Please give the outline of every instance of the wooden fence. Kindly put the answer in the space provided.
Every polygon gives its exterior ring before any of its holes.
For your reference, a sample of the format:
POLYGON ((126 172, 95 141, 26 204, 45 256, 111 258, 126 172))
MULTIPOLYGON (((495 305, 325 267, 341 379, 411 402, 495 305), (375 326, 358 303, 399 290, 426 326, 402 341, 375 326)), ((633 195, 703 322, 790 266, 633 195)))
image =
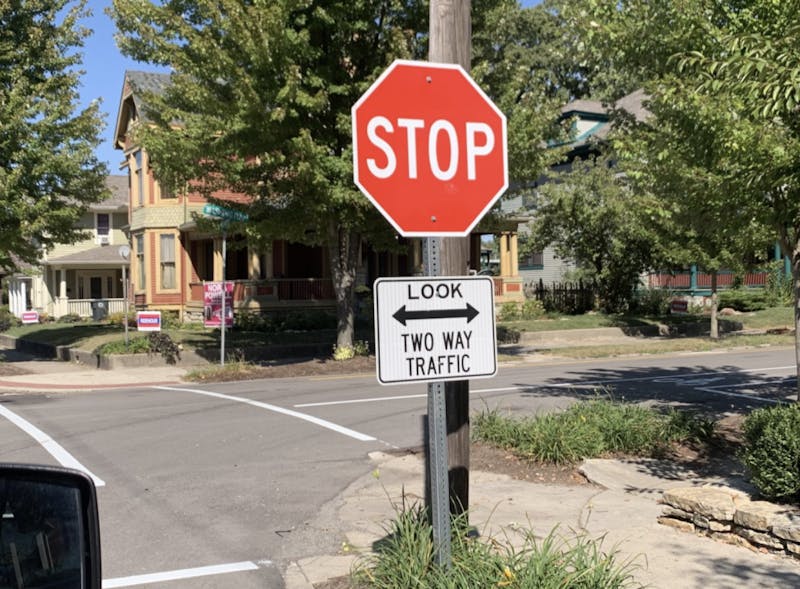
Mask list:
POLYGON ((525 292, 527 297, 541 301, 546 311, 552 311, 570 314, 580 314, 594 309, 597 297, 597 292, 594 283, 575 282, 553 283, 546 285, 541 279, 537 282, 530 282, 525 284, 525 292))

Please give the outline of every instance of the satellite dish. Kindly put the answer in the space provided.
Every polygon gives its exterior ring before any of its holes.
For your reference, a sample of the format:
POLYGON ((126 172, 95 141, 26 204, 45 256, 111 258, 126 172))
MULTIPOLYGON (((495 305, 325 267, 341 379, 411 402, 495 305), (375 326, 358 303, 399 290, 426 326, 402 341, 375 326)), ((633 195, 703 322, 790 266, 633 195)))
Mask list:
POLYGON ((127 245, 122 245, 119 249, 119 254, 122 259, 127 260, 129 259, 131 251, 129 246, 127 245))

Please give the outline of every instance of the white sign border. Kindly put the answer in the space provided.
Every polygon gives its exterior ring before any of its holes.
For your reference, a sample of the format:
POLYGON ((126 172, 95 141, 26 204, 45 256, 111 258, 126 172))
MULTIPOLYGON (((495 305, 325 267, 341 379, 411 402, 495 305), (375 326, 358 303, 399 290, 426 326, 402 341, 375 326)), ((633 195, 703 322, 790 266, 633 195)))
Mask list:
POLYGON ((472 380, 493 378, 498 372, 496 320, 494 309, 494 282, 490 277, 482 276, 415 276, 413 277, 384 277, 376 279, 373 285, 373 305, 374 311, 375 333, 376 375, 379 384, 386 386, 392 386, 408 384, 472 380), (493 369, 491 373, 482 373, 474 375, 459 375, 447 377, 431 377, 412 378, 405 380, 385 380, 381 379, 380 340, 380 325, 378 285, 383 282, 420 282, 449 281, 483 281, 491 283, 491 317, 493 350, 492 351, 493 369))

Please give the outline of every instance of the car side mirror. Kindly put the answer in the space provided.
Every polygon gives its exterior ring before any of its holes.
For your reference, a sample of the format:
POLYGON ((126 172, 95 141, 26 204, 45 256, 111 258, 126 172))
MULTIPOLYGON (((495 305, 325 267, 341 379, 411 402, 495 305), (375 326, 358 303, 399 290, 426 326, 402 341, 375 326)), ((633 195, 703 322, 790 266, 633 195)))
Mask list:
POLYGON ((84 473, 59 467, 0 463, 0 587, 11 589, 101 589, 100 534, 96 492, 93 481, 84 473))

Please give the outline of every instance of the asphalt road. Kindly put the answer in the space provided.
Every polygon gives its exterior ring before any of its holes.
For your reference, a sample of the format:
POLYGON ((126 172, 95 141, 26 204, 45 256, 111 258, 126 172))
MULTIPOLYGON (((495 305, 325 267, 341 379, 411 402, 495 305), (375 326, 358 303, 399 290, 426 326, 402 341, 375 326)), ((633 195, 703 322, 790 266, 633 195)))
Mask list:
MULTIPOLYGON (((426 404, 425 385, 378 386, 374 375, 283 379, 202 385, 183 385, 80 393, 10 394, 0 397, 0 461, 56 463, 68 454, 103 483, 99 490, 105 587, 162 586, 181 588, 214 587, 282 587, 280 571, 292 560, 316 554, 336 553, 341 540, 326 507, 350 482, 370 469, 367 452, 420 445, 426 404)), ((566 362, 503 365, 496 377, 471 382, 471 409, 496 408, 530 414, 565 406, 574 400, 604 393, 629 400, 694 407, 720 415, 794 399, 794 350, 765 350, 566 362)))

